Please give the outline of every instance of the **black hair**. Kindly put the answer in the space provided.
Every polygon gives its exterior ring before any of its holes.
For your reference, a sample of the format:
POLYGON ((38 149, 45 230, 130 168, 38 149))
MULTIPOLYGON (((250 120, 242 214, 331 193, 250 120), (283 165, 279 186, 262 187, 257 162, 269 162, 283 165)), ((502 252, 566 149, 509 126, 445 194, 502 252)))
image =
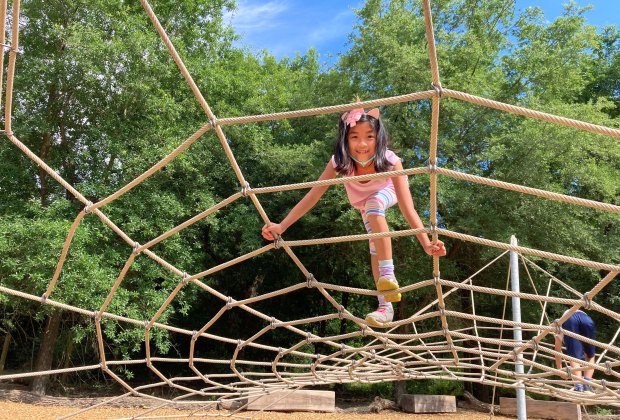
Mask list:
MULTIPOLYGON (((368 122, 373 128, 376 134, 376 154, 373 162, 376 172, 384 172, 388 171, 391 165, 386 156, 386 152, 388 148, 389 140, 389 135, 381 119, 377 119, 367 114, 363 114, 357 123, 368 122)), ((334 152, 334 158, 336 165, 335 169, 339 175, 349 175, 354 172, 355 164, 350 155, 348 145, 347 136, 348 138, 349 126, 339 117, 339 128, 338 137, 334 152)))

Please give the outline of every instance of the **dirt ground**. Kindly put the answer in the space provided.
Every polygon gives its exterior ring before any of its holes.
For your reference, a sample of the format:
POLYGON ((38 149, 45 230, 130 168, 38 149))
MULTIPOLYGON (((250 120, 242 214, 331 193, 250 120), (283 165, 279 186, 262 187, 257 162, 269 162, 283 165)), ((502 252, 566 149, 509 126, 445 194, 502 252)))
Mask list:
MULTIPOLYGON (((489 420, 489 414, 472 411, 460 410, 456 413, 436 414, 410 414, 388 410, 384 410, 379 413, 352 413, 346 412, 324 413, 309 413, 295 412, 291 413, 271 412, 254 412, 248 411, 237 413, 233 418, 260 420, 344 420, 365 419, 398 420, 403 419, 414 420, 489 420)), ((190 417, 194 418, 207 417, 227 417, 232 413, 226 410, 216 411, 208 411, 161 409, 147 413, 151 409, 145 408, 111 408, 96 408, 75 416, 71 419, 97 419, 157 418, 180 419, 190 417)), ((0 401, 0 420, 26 420, 58 418, 79 412, 81 409, 75 407, 40 405, 0 401)), ((510 417, 493 416, 493 420, 514 420, 510 417)))

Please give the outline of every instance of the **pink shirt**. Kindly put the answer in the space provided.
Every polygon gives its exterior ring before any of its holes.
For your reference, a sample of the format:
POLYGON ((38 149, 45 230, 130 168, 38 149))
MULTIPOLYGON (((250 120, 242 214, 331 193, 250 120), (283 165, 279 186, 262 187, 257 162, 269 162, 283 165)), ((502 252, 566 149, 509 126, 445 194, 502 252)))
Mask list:
MULTIPOLYGON (((387 187, 394 188, 391 178, 384 178, 382 179, 374 179, 364 183, 357 181, 355 181, 344 184, 348 198, 353 207, 359 209, 363 209, 365 203, 369 196, 387 187)), ((399 159, 397 155, 392 150, 386 150, 386 157, 391 166, 387 167, 390 171, 394 170, 394 166, 399 159)), ((334 168, 337 166, 333 155, 331 161, 334 168)), ((352 174, 350 175, 343 175, 343 177, 350 177, 356 175, 352 174)))

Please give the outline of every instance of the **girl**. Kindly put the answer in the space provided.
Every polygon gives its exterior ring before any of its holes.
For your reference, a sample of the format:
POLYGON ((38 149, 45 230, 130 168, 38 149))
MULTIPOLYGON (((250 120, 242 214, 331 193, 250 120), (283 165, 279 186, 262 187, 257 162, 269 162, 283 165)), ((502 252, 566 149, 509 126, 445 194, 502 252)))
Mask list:
MULTIPOLYGON (((339 134, 334 154, 318 180, 332 179, 338 176, 356 176, 403 169, 401 161, 388 147, 388 134, 380 118, 380 110, 376 108, 366 112, 361 107, 342 114, 339 124, 339 134)), ((407 176, 393 177, 360 182, 352 182, 344 184, 351 204, 361 212, 362 219, 368 233, 388 232, 389 228, 385 218, 385 210, 398 202, 400 210, 413 230, 425 227, 414 207, 409 187, 407 176)), ((400 287, 395 277, 392 256, 391 238, 370 239, 371 266, 376 287, 379 291, 390 291, 400 287)), ((312 188, 279 224, 272 223, 263 227, 262 236, 268 240, 274 240, 275 235, 281 235, 316 204, 330 186, 318 186, 312 188)), ((393 320, 393 312, 392 302, 398 302, 401 298, 400 292, 378 296, 379 304, 377 310, 366 316, 366 322, 373 327, 382 327, 393 320)), ((447 255, 444 244, 440 241, 433 245, 426 233, 416 235, 426 254, 441 256, 447 255)))

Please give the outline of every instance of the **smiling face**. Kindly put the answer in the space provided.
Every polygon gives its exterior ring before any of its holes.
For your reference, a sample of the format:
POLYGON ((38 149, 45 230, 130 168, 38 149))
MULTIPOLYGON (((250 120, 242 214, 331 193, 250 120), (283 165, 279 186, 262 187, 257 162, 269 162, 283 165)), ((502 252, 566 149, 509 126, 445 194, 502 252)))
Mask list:
POLYGON ((376 132, 372 125, 368 122, 358 122, 355 126, 349 128, 347 138, 349 152, 351 156, 360 161, 365 161, 376 155, 376 132))

